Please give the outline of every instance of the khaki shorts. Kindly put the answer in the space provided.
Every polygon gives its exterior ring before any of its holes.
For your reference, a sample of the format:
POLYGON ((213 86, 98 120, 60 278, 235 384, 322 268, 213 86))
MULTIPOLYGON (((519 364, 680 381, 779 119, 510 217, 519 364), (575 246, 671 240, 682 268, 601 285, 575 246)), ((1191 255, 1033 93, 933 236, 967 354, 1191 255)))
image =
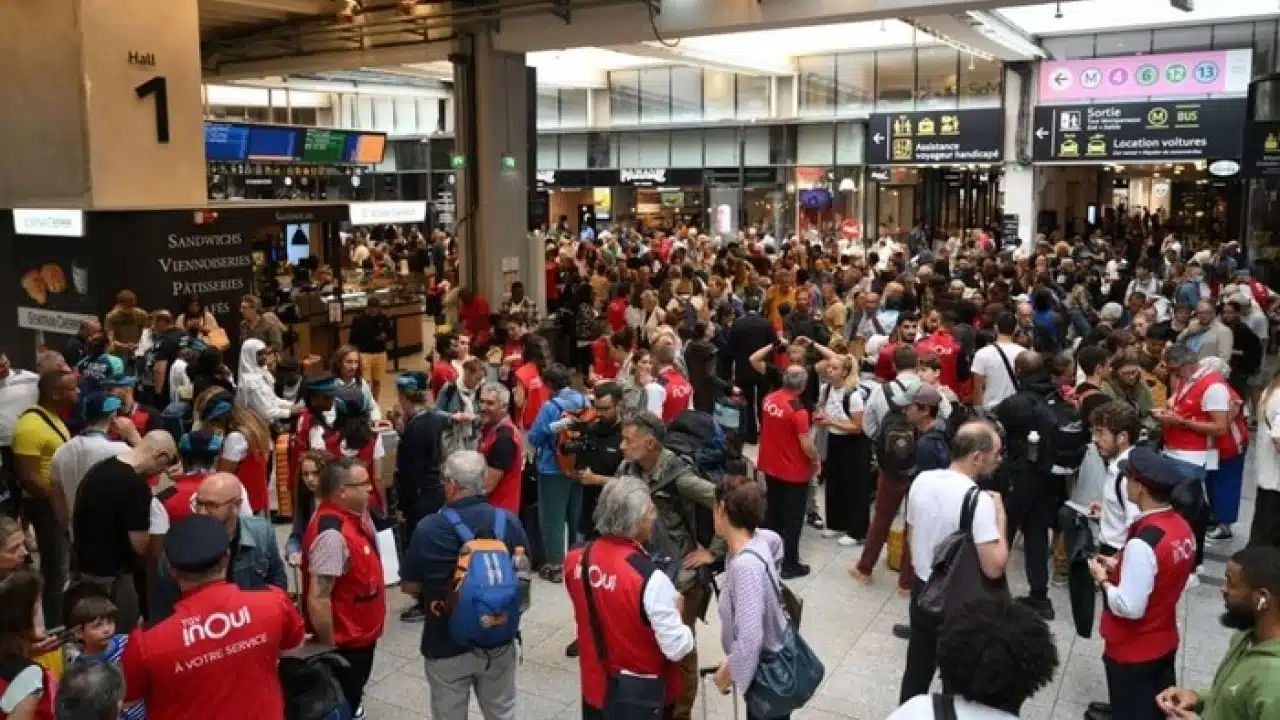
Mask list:
POLYGON ((363 377, 370 382, 376 381, 381 381, 387 372, 388 360, 387 355, 384 351, 383 353, 370 354, 360 353, 361 368, 363 377))

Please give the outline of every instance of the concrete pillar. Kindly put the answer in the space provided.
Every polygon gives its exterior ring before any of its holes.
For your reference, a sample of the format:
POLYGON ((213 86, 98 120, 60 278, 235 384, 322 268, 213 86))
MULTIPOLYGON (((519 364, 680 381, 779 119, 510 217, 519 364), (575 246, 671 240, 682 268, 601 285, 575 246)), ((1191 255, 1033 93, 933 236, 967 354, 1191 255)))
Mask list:
POLYGON ((1022 247, 1029 252, 1034 249, 1037 214, 1036 169, 1032 167, 1030 160, 1030 120, 1034 99, 1034 67, 1026 64, 1005 68, 1004 99, 1005 120, 1004 125, 1004 174, 1002 182, 1003 198, 1003 216, 1017 215, 1018 237, 1022 242, 1022 247))
POLYGON ((531 77, 523 54, 494 50, 488 35, 462 37, 457 44, 454 60, 455 100, 454 105, 457 152, 465 156, 467 165, 457 172, 458 212, 457 232, 461 250, 462 282, 484 295, 495 309, 510 282, 518 278, 524 283, 530 296, 544 304, 542 248, 528 238, 528 202, 534 174, 532 146, 536 138, 531 129, 535 110, 531 77))
POLYGON ((203 205, 207 194, 202 107, 198 0, 41 0, 37 2, 0 2, 0 58, 5 69, 0 75, 0 97, 5 98, 0 147, 0 207, 49 207, 99 209, 203 205))

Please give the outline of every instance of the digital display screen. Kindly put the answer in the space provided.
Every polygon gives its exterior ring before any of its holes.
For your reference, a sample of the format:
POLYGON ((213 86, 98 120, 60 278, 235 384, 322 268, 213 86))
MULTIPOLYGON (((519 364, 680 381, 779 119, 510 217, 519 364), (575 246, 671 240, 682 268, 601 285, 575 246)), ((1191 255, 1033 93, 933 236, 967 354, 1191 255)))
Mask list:
POLYGON ((302 154, 302 160, 306 162, 335 164, 343 162, 348 134, 341 131, 321 129, 307 129, 305 133, 305 142, 302 154))
POLYGON ((248 151, 247 155, 248 159, 282 160, 289 161, 298 159, 299 153, 299 143, 301 131, 295 128, 272 127, 266 126, 251 126, 249 134, 248 151))
POLYGON ((386 147, 386 139, 384 135, 364 134, 359 136, 358 144, 352 161, 359 164, 375 165, 382 162, 386 147))
POLYGON ((225 123, 204 123, 206 159, 212 162, 240 162, 246 159, 249 141, 249 126, 225 123))

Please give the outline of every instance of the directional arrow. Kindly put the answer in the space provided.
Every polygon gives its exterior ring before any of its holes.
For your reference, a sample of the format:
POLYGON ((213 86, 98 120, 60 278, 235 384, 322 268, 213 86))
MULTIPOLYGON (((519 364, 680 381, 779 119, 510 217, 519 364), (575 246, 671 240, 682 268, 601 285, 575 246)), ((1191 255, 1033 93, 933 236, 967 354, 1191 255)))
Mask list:
POLYGON ((873 135, 873 142, 876 144, 881 144, 886 137, 878 132, 873 135))
POLYGON ((1041 127, 1038 127, 1035 132, 1036 137, 1042 140, 1049 135, 1049 132, 1045 129, 1041 127))
POLYGON ((1054 75, 1053 81, 1056 86, 1060 88, 1065 86, 1069 79, 1069 76, 1065 73, 1060 71, 1054 75))

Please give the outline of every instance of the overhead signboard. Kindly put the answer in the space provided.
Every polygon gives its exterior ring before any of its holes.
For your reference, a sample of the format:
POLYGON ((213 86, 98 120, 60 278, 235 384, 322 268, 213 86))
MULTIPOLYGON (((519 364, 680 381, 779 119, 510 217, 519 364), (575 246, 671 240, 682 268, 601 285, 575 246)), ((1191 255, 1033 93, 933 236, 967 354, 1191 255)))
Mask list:
POLYGON ((1241 165, 1243 174, 1247 177, 1258 178, 1280 177, 1280 123, 1266 122, 1249 123, 1244 133, 1244 146, 1241 165))
POLYGON ((868 165, 908 164, 912 165, 996 163, 1002 160, 1004 111, 999 108, 982 109, 922 111, 880 114, 873 114, 868 122, 871 145, 867 158, 868 165))
POLYGON ((1097 161, 1162 162, 1181 160, 1233 159, 1241 157, 1241 136, 1245 125, 1246 103, 1244 98, 1176 102, 1118 103, 1037 107, 1034 114, 1033 158, 1037 161, 1097 161))
POLYGON ((1152 97, 1199 96, 1247 92, 1252 73, 1252 51, 1248 49, 1228 50, 1053 61, 1042 61, 1039 71, 1039 102, 1043 104, 1097 100, 1141 99, 1152 97))

